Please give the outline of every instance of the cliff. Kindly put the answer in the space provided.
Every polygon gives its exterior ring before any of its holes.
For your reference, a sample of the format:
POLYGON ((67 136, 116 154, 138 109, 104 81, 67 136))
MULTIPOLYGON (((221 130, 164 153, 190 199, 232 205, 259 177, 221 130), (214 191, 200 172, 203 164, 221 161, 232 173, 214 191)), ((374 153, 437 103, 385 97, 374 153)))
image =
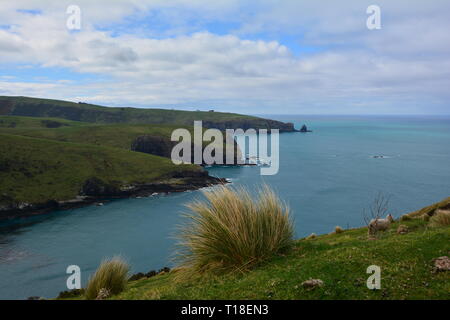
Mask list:
POLYGON ((68 209, 107 199, 150 195, 156 192, 176 192, 197 189, 226 181, 208 175, 207 171, 196 165, 175 165, 167 158, 118 148, 32 138, 14 135, 0 134, 0 220, 45 212, 57 209, 68 209))

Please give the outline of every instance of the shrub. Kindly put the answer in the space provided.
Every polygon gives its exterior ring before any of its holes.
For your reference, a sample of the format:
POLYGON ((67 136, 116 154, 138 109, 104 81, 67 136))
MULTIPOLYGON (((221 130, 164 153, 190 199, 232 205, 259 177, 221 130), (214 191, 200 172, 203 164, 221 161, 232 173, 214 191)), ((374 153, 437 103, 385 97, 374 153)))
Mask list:
POLYGON ((235 188, 223 186, 219 186, 205 193, 206 201, 197 200, 187 205, 191 212, 186 216, 188 222, 181 230, 179 241, 180 250, 177 257, 181 263, 180 267, 181 275, 191 275, 212 272, 246 271, 269 258, 290 248, 293 243, 293 225, 288 208, 267 185, 258 190, 254 199, 245 188, 235 188))
POLYGON ((129 266, 122 258, 118 257, 113 257, 113 258, 104 260, 100 265, 94 274, 89 280, 87 287, 85 291, 85 297, 91 300, 96 299, 98 295, 102 289, 112 295, 118 294, 124 290, 126 286, 128 278, 129 266))
POLYGON ((430 226, 435 227, 449 226, 450 224, 450 210, 436 210, 436 212, 430 219, 430 226))

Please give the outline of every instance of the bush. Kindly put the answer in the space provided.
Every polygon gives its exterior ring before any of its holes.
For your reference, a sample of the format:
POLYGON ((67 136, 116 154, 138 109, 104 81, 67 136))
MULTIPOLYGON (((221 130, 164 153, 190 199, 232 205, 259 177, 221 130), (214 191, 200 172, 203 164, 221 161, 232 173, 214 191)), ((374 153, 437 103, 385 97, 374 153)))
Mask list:
POLYGON ((130 267, 122 258, 118 257, 113 257, 113 258, 105 260, 102 262, 94 274, 89 280, 87 287, 85 291, 85 297, 91 300, 96 299, 98 295, 102 289, 112 295, 118 294, 124 290, 126 286, 128 278, 128 274, 130 267))
POLYGON ((448 210, 436 210, 436 212, 430 219, 430 226, 434 227, 438 227, 449 226, 450 224, 450 211, 448 210))
POLYGON ((245 188, 234 188, 223 186, 218 186, 211 191, 205 192, 206 201, 195 201, 186 205, 192 212, 186 216, 189 221, 185 226, 181 228, 178 257, 181 264, 178 274, 191 275, 213 271, 211 273, 235 271, 246 271, 269 258, 290 248, 293 243, 293 225, 287 205, 281 201, 267 185, 259 189, 254 200, 245 188))

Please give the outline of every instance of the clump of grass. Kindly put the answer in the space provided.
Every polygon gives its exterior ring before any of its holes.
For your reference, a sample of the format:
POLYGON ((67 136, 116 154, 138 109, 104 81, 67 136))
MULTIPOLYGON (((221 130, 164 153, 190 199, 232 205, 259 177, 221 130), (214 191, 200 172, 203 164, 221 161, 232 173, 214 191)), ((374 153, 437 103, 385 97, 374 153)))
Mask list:
POLYGON ((401 215, 400 221, 404 222, 405 221, 409 221, 413 219, 407 214, 406 214, 402 216, 401 215))
POLYGON ((337 234, 343 233, 344 231, 344 229, 339 226, 336 226, 334 232, 337 234))
POLYGON ((89 280, 87 287, 85 291, 85 298, 91 300, 96 299, 99 293, 102 289, 106 290, 112 295, 118 294, 124 290, 126 286, 128 278, 128 273, 130 268, 128 264, 120 257, 115 257, 104 260, 100 265, 94 274, 89 280))
POLYGON ((449 226, 450 224, 450 210, 437 210, 435 214, 430 218, 430 226, 433 227, 438 227, 449 226))
POLYGON ((288 206, 278 198, 276 194, 267 186, 262 187, 253 198, 245 188, 236 188, 220 186, 204 193, 206 200, 202 201, 198 200, 186 205, 192 212, 186 216, 189 221, 181 230, 179 238, 180 250, 177 257, 181 264, 179 275, 184 276, 190 276, 207 272, 214 274, 221 272, 246 271, 277 254, 289 249, 293 243, 293 225, 288 206))

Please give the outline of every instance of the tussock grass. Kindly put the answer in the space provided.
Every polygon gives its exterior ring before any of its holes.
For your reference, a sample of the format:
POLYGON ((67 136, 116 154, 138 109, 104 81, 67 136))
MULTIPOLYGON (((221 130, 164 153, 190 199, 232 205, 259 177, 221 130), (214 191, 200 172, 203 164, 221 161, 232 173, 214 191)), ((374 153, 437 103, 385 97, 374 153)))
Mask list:
POLYGON ((409 221, 413 219, 408 215, 403 215, 402 217, 401 215, 400 221, 409 221))
POLYGON ((107 289, 111 295, 118 294, 124 290, 126 286, 128 278, 128 273, 130 268, 128 264, 120 257, 117 256, 112 258, 104 260, 94 274, 89 280, 87 287, 85 291, 85 298, 91 300, 96 299, 101 289, 107 289))
POLYGON ((213 273, 237 271, 243 272, 281 252, 285 251, 293 245, 293 225, 288 208, 267 185, 259 189, 254 197, 244 188, 236 188, 220 186, 204 193, 206 200, 202 201, 198 200, 187 205, 191 212, 186 215, 188 222, 181 230, 179 241, 180 250, 176 259, 180 262, 180 272, 177 273, 179 277, 192 276, 208 272, 213 273))
POLYGON ((435 214, 430 218, 430 226, 433 227, 437 227, 450 226, 450 210, 437 210, 435 214))

